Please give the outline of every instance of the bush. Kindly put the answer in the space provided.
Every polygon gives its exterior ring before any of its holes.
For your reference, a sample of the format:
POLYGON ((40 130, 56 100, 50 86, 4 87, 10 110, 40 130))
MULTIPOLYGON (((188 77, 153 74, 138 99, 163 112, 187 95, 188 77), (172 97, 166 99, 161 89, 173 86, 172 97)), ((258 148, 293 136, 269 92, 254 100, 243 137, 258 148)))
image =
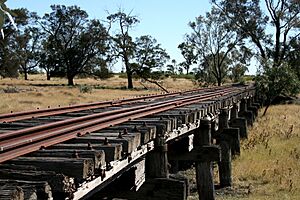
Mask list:
POLYGON ((92 91, 92 86, 84 85, 80 85, 79 89, 80 91, 80 93, 91 93, 92 91))

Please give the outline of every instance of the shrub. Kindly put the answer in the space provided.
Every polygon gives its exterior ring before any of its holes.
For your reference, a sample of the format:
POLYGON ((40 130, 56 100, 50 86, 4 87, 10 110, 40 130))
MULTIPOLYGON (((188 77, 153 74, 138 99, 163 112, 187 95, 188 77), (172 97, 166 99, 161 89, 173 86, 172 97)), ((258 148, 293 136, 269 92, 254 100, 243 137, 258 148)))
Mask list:
POLYGON ((91 93, 92 91, 92 86, 84 85, 80 85, 79 89, 80 91, 80 93, 91 93))

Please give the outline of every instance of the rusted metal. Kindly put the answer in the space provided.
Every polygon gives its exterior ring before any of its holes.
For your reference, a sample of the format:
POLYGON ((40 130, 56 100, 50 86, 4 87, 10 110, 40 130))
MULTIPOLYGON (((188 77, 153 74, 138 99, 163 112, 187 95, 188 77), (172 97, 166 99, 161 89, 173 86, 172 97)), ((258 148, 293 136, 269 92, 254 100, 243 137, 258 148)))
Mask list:
MULTIPOLYGON (((0 123, 6 123, 11 122, 28 119, 34 118, 51 116, 68 113, 81 111, 88 110, 103 108, 120 105, 123 105, 145 100, 150 99, 157 99, 175 96, 180 94, 183 92, 173 92, 173 93, 153 95, 136 97, 134 98, 127 98, 120 100, 106 101, 91 103, 86 104, 72 105, 65 107, 61 107, 60 105, 56 108, 50 108, 48 105, 48 109, 40 109, 27 111, 15 112, 15 113, 11 111, 11 113, 7 114, 0 114, 0 123)), ((198 89, 192 90, 184 92, 184 94, 188 94, 196 92, 211 90, 215 90, 221 87, 212 87, 214 88, 198 89)))

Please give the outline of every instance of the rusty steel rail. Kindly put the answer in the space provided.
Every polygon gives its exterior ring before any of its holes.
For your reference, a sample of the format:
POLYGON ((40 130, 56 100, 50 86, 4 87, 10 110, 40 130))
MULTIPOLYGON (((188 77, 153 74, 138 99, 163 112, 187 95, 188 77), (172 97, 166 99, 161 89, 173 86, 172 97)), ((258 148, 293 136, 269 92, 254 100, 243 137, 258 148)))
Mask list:
POLYGON ((99 113, 58 122, 54 122, 34 127, 26 128, 21 130, 11 131, 0 134, 0 163, 17 157, 40 149, 41 147, 45 147, 60 143, 79 136, 114 125, 135 119, 158 113, 179 107, 217 98, 222 96, 235 94, 241 90, 237 87, 232 87, 203 94, 196 94, 189 96, 179 98, 175 100, 169 100, 161 102, 137 106, 99 113))
POLYGON ((180 92, 176 92, 164 94, 158 94, 152 95, 140 96, 133 98, 128 98, 116 100, 96 102, 92 103, 73 105, 62 107, 51 108, 45 109, 41 109, 25 111, 8 113, 9 114, 0 114, 0 123, 6 123, 35 118, 41 117, 45 117, 68 113, 96 109, 105 108, 113 106, 124 105, 146 100, 149 99, 159 99, 169 97, 171 97, 182 94, 187 94, 204 91, 212 90, 216 90, 222 88, 227 88, 228 86, 205 88, 197 89, 186 91, 180 92))

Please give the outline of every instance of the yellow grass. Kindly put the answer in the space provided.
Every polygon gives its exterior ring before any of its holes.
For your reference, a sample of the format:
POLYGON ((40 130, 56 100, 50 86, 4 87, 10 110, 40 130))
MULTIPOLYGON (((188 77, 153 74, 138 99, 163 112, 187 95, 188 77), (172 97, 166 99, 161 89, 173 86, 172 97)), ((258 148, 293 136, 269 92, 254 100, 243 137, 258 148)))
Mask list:
MULTIPOLYGON (((47 81, 45 76, 41 75, 30 75, 28 81, 21 79, 0 79, 0 113, 6 113, 39 108, 56 107, 59 105, 63 106, 71 104, 76 104, 123 98, 129 98, 140 95, 161 93, 162 92, 158 87, 153 84, 145 83, 141 84, 139 80, 134 80, 134 86, 138 89, 133 90, 119 89, 122 88, 126 88, 127 80, 116 76, 106 80, 97 80, 89 78, 85 79, 74 79, 76 86, 72 87, 67 86, 67 79, 53 78, 49 81, 47 81), (86 93, 80 92, 80 86, 83 85, 89 87, 93 90, 86 93), (14 92, 12 93, 7 93, 3 90, 9 90, 14 92), (145 85, 149 90, 145 90, 143 85, 145 85)), ((192 81, 184 79, 177 79, 175 82, 172 78, 161 81, 161 84, 170 91, 184 90, 191 89, 195 87, 192 81)))
MULTIPOLYGON (((217 190, 217 200, 300 200, 300 110, 300 105, 294 105, 281 105, 271 106, 266 116, 262 117, 262 112, 260 112, 260 116, 254 124, 249 130, 249 136, 248 140, 244 140, 241 145, 242 149, 241 156, 235 159, 232 164, 233 168, 233 187, 221 190, 217 190)), ((189 200, 194 200, 198 199, 197 194, 193 193, 189 200)), ((195 174, 192 169, 192 175, 195 176, 195 174)), ((192 180, 195 181, 193 176, 192 180)))
POLYGON ((247 187, 248 189, 249 196, 239 199, 269 199, 276 200, 287 199, 296 200, 300 199, 300 120, 300 105, 279 105, 275 106, 272 106, 266 116, 260 118, 249 131, 249 139, 241 144, 243 149, 241 156, 233 162, 233 170, 235 186, 238 187, 247 187))

